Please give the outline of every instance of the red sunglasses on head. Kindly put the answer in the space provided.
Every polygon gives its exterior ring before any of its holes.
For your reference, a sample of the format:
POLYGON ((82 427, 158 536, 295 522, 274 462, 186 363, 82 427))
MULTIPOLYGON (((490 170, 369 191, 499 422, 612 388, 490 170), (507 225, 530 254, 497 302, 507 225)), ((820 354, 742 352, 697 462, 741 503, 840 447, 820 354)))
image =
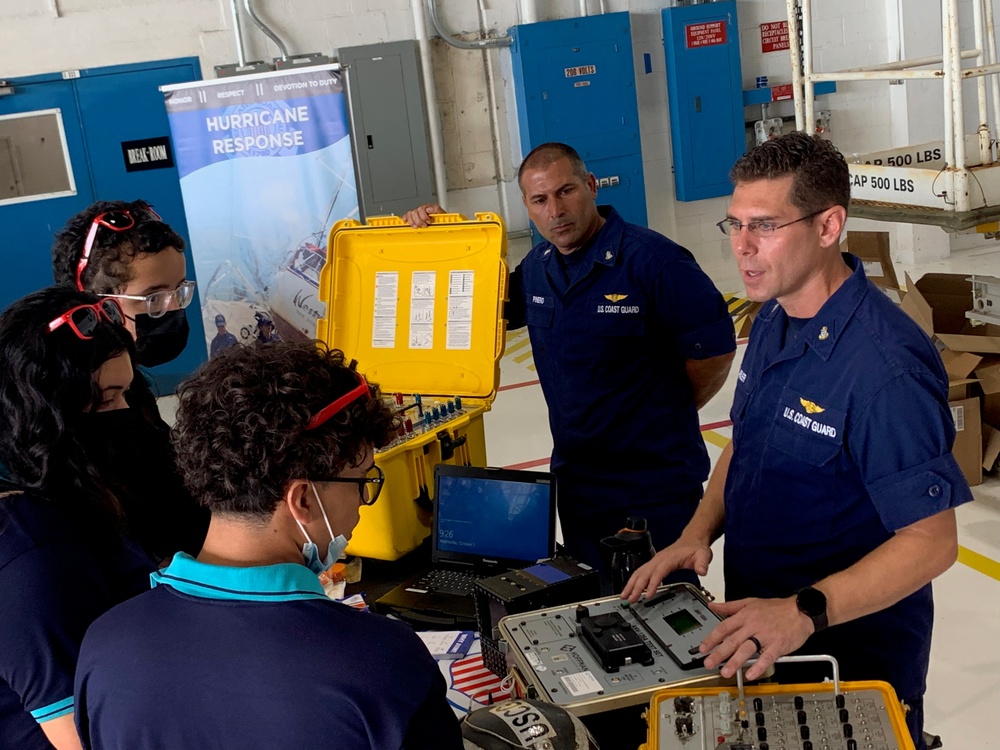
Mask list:
MULTIPOLYGON (((99 214, 93 219, 83 247, 82 253, 77 266, 75 279, 78 290, 85 291, 82 282, 82 275, 89 262, 90 254, 96 239, 97 232, 102 227, 118 232, 125 231, 132 228, 136 225, 136 220, 128 209, 118 209, 99 214)), ((144 209, 152 216, 155 221, 162 221, 161 217, 154 211, 150 205, 144 209)))
POLYGON ((370 389, 365 379, 358 373, 354 373, 360 384, 355 388, 332 402, 313 416, 305 427, 306 430, 312 430, 322 425, 352 402, 362 397, 371 398, 370 389))
POLYGON ((84 340, 91 339, 102 318, 115 325, 124 325, 125 318, 122 309, 114 299, 104 299, 98 303, 77 305, 53 320, 48 325, 48 331, 52 332, 64 324, 68 324, 79 339, 84 340))

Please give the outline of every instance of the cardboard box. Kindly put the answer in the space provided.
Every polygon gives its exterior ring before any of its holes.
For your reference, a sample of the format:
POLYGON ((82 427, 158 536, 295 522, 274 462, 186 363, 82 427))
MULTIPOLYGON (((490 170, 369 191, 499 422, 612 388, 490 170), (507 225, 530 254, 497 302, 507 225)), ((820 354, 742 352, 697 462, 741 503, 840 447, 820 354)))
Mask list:
POLYGON ((862 261, 866 277, 882 290, 895 304, 900 304, 903 297, 890 255, 889 232, 866 232, 852 231, 847 233, 846 239, 841 243, 841 252, 851 252, 862 261))
POLYGON ((956 437, 952 452, 970 486, 974 486, 982 483, 983 461, 983 448, 980 412, 980 403, 978 398, 969 398, 949 403, 956 429, 956 437))
POLYGON ((987 472, 992 472, 1000 455, 1000 431, 987 424, 982 424, 983 438, 983 470, 987 472))
POLYGON ((907 290, 901 306, 929 336, 935 337, 953 352, 1000 355, 1000 326, 994 325, 973 326, 964 314, 973 308, 972 284, 965 275, 932 273, 924 275, 915 284, 907 273, 907 290))

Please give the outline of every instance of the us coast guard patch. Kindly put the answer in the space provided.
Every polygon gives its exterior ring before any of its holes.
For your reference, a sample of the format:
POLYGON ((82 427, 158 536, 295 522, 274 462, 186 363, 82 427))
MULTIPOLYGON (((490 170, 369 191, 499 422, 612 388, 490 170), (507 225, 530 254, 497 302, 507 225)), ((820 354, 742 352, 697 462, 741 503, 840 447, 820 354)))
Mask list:
POLYGON ((786 388, 783 392, 777 415, 778 419, 792 425, 799 430, 833 441, 842 442, 845 422, 845 414, 824 404, 822 398, 810 398, 786 388))

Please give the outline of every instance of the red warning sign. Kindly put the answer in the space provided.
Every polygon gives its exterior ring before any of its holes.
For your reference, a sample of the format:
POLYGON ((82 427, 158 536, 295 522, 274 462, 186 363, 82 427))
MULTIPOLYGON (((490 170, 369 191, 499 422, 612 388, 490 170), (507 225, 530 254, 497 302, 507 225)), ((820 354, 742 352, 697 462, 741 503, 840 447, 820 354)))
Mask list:
POLYGON ((725 20, 686 25, 686 45, 688 49, 719 45, 727 44, 727 30, 725 20))
POLYGON ((788 24, 787 20, 760 24, 762 52, 765 53, 779 51, 790 50, 788 24))
POLYGON ((791 100, 794 96, 793 89, 791 84, 785 84, 783 85, 778 85, 771 87, 771 100, 774 101, 791 100))

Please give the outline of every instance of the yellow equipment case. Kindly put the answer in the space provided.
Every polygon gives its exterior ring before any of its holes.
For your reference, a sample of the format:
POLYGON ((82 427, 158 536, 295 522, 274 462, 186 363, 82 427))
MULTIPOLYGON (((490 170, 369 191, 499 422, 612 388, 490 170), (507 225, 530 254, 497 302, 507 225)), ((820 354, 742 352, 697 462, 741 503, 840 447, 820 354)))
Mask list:
POLYGON ((874 681, 842 682, 837 681, 794 685, 760 684, 746 687, 741 696, 734 687, 672 687, 654 693, 647 714, 648 740, 639 750, 758 750, 762 748, 849 748, 861 750, 913 750, 914 746, 907 727, 902 705, 889 683, 874 681))
POLYGON ((486 466, 484 415, 495 397, 506 327, 502 312, 507 290, 506 235, 501 219, 493 213, 479 213, 473 221, 458 214, 436 214, 430 227, 417 230, 395 217, 372 217, 366 225, 351 219, 336 222, 329 235, 327 261, 321 272, 319 298, 326 303, 326 317, 318 321, 316 337, 358 362, 358 370, 396 404, 413 429, 404 429, 395 441, 376 453, 375 460, 386 476, 383 491, 375 505, 363 506, 347 552, 364 557, 393 561, 416 548, 430 534, 434 468, 439 463, 486 466))

